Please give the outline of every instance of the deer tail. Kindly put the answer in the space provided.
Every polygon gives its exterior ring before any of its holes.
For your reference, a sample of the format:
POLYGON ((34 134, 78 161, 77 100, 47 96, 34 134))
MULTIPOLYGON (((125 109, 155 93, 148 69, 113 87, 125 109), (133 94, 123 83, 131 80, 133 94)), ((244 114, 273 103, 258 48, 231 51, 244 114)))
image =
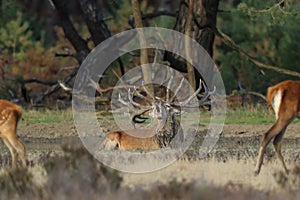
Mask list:
POLYGON ((270 106, 271 105, 275 95, 277 94, 278 90, 278 88, 270 87, 269 87, 267 91, 267 105, 270 106))

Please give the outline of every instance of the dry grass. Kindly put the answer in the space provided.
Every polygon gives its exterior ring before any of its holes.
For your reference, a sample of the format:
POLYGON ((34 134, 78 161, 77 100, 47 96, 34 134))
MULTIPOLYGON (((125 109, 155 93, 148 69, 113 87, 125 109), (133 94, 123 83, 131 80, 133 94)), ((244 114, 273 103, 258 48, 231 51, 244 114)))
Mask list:
MULTIPOLYGON (((194 161, 180 160, 165 168, 155 172, 143 174, 134 174, 120 173, 105 167, 95 160, 86 150, 81 147, 75 147, 65 146, 63 149, 64 154, 52 157, 44 156, 48 158, 43 164, 35 164, 27 169, 22 168, 15 170, 4 168, 0 171, 0 199, 115 199, 177 199, 284 199, 296 199, 300 193, 299 189, 300 173, 300 167, 296 166, 288 177, 277 171, 277 167, 275 162, 266 162, 262 171, 258 177, 253 176, 253 169, 254 161, 250 159, 239 161, 232 159, 225 162, 219 162, 215 159, 211 159, 203 161, 194 161)), ((287 164, 291 167, 291 162, 287 164)))
MULTIPOLYGON (((174 179, 180 181, 184 180, 190 182, 195 182, 206 185, 213 185, 219 187, 223 187, 230 183, 253 188, 257 190, 266 192, 280 189, 282 186, 278 184, 277 180, 275 179, 274 175, 282 170, 276 161, 266 162, 262 169, 260 176, 254 176, 254 166, 255 162, 254 159, 240 160, 230 159, 225 162, 220 162, 214 159, 207 161, 190 161, 180 160, 167 167, 155 172, 144 174, 130 174, 126 173, 122 174, 124 179, 123 184, 132 187, 141 186, 145 188, 149 188, 154 184, 160 183, 165 184, 174 179)), ((295 164, 287 163, 290 168, 295 167, 295 164)))

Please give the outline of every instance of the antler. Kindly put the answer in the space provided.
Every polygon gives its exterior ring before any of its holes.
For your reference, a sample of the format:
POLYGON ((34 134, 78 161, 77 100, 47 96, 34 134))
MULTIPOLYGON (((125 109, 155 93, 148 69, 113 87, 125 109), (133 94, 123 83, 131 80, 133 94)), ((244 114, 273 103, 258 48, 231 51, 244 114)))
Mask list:
POLYGON ((183 82, 184 82, 184 78, 182 78, 179 85, 176 89, 173 96, 170 100, 169 102, 173 102, 175 98, 177 95, 177 94, 182 86, 183 82))
MULTIPOLYGON (((152 109, 152 106, 149 105, 145 106, 138 103, 133 100, 133 95, 136 91, 137 96, 144 99, 148 101, 148 99, 137 91, 136 88, 135 86, 133 92, 130 87, 128 90, 128 102, 122 99, 121 94, 118 95, 118 101, 129 108, 129 109, 133 111, 134 113, 131 118, 132 121, 131 122, 135 129, 135 123, 144 123, 146 119, 148 119, 147 117, 143 117, 142 115, 152 109), (136 107, 140 109, 139 110, 137 109, 136 108, 136 107)), ((148 93, 146 90, 145 92, 148 94, 148 93)), ((145 90, 144 84, 143 87, 145 90)))
MULTIPOLYGON (((190 108, 197 107, 205 105, 211 105, 211 104, 215 99, 216 98, 212 95, 215 93, 216 88, 214 85, 214 89, 212 91, 208 91, 207 87, 204 83, 202 84, 202 80, 200 79, 199 87, 189 98, 182 102, 171 102, 171 105, 177 106, 190 108), (192 99, 196 97, 201 90, 202 89, 202 85, 203 85, 205 91, 203 97, 199 100, 196 102, 192 104, 189 104, 189 103, 192 99), (208 99, 211 95, 212 99, 208 99)), ((177 92, 176 93, 177 95, 177 92)))
POLYGON ((145 85, 144 81, 142 81, 142 86, 147 95, 147 96, 151 97, 154 102, 155 99, 151 93, 147 88, 145 85))
POLYGON ((173 78, 173 76, 171 76, 168 82, 167 86, 166 97, 166 101, 169 102, 169 96, 170 94, 169 93, 171 85, 173 78))

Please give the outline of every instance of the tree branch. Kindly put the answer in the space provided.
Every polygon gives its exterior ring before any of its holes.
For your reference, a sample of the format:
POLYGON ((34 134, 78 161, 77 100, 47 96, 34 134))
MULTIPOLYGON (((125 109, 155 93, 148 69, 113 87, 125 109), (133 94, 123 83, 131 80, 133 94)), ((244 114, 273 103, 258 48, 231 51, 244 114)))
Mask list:
POLYGON ((255 13, 267 13, 272 11, 272 10, 282 6, 284 4, 285 0, 282 0, 278 2, 273 5, 272 7, 259 10, 251 10, 253 9, 249 10, 248 11, 255 13))
POLYGON ((25 84, 32 83, 37 83, 45 85, 49 85, 51 86, 57 83, 57 81, 46 81, 38 79, 36 77, 32 77, 34 78, 25 79, 21 81, 25 84))
MULTIPOLYGON (((40 103, 42 101, 48 96, 59 90, 61 88, 60 84, 56 81, 55 80, 55 84, 41 95, 34 100, 34 103, 40 103)), ((64 78, 61 82, 66 83, 68 83, 77 73, 77 69, 76 69, 72 71, 69 75, 64 78)))
POLYGON ((73 46, 76 50, 76 58, 80 64, 82 62, 90 51, 90 50, 85 40, 78 34, 69 17, 69 13, 68 15, 67 10, 66 4, 67 4, 66 0, 51 0, 56 9, 62 25, 65 34, 67 38, 72 44, 73 46))
POLYGON ((250 61, 258 67, 264 69, 272 70, 279 73, 288 75, 300 78, 300 73, 293 71, 285 69, 279 67, 266 64, 259 61, 255 58, 249 55, 245 50, 241 48, 234 42, 232 38, 231 38, 227 35, 219 30, 215 27, 212 28, 212 29, 215 33, 222 41, 225 44, 229 47, 236 51, 240 54, 248 58, 249 60, 250 61))

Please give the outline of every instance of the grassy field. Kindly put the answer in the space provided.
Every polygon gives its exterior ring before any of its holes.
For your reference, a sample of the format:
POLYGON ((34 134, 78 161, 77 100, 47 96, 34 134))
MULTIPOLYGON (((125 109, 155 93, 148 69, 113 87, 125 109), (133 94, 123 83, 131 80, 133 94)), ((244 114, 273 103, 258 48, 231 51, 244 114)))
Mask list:
POLYGON ((27 108, 24 112, 23 117, 24 120, 19 123, 23 123, 31 124, 40 123, 59 123, 72 122, 73 120, 73 115, 71 109, 65 110, 51 110, 47 109, 31 110, 27 110, 27 108))
MULTIPOLYGON (((272 110, 265 107, 250 107, 246 108, 228 109, 227 108, 225 124, 254 124, 273 123, 275 120, 274 113, 272 110)), ((34 110, 25 110, 23 117, 25 119, 20 123, 58 123, 71 122, 73 119, 73 114, 71 109, 63 110, 36 109, 34 110)), ((98 113, 97 116, 99 120, 105 119, 108 120, 113 120, 113 117, 111 113, 98 113)), ((201 112, 201 122, 206 123, 210 123, 210 112, 201 112)))
MULTIPOLYGON (((238 108, 232 109, 227 109, 226 113, 225 124, 270 124, 275 122, 275 116, 273 110, 264 106, 257 106, 255 107, 238 108)), ((28 124, 37 123, 56 123, 73 122, 73 114, 71 109, 65 110, 55 110, 41 109, 39 110, 25 110, 23 118, 26 119, 20 123, 30 123, 28 124)), ((210 123, 210 112, 200 111, 200 123, 210 123)), ((105 119, 106 120, 113 120, 113 117, 111 113, 102 113, 97 114, 98 119, 101 120, 105 119)), ((295 118, 294 123, 299 122, 299 120, 295 118)))
MULTIPOLYGON (((193 159, 185 156, 169 166, 154 172, 142 174, 135 174, 119 172, 104 166, 92 157, 81 145, 69 146, 63 146, 61 150, 57 150, 59 138, 77 137, 73 123, 72 110, 49 110, 45 109, 35 110, 25 110, 20 126, 23 130, 27 127, 26 141, 25 146, 30 146, 32 142, 37 149, 32 148, 28 150, 29 168, 14 170, 4 166, 0 171, 0 199, 116 199, 120 198, 125 199, 273 199, 298 199, 300 192, 300 176, 299 145, 296 133, 299 129, 293 124, 286 132, 295 132, 285 141, 290 141, 294 144, 285 143, 283 148, 288 167, 291 171, 290 175, 286 176, 276 161, 272 147, 268 148, 268 150, 261 174, 256 178, 253 174, 253 170, 260 136, 275 120, 273 111, 264 107, 247 107, 249 108, 228 109, 225 121, 224 132, 216 147, 209 157, 203 160, 193 159), (41 134, 32 135, 33 131, 42 132, 41 134), (37 141, 43 143, 36 146, 37 141), (243 133, 245 129, 248 133, 243 133)), ((109 113, 96 115, 99 121, 104 121, 107 126, 112 125, 113 116, 109 113)), ((7 149, 2 148, 0 156, 0 161, 7 166, 10 161, 10 156, 7 149)), ((200 112, 200 124, 210 122, 210 112, 200 112)))

